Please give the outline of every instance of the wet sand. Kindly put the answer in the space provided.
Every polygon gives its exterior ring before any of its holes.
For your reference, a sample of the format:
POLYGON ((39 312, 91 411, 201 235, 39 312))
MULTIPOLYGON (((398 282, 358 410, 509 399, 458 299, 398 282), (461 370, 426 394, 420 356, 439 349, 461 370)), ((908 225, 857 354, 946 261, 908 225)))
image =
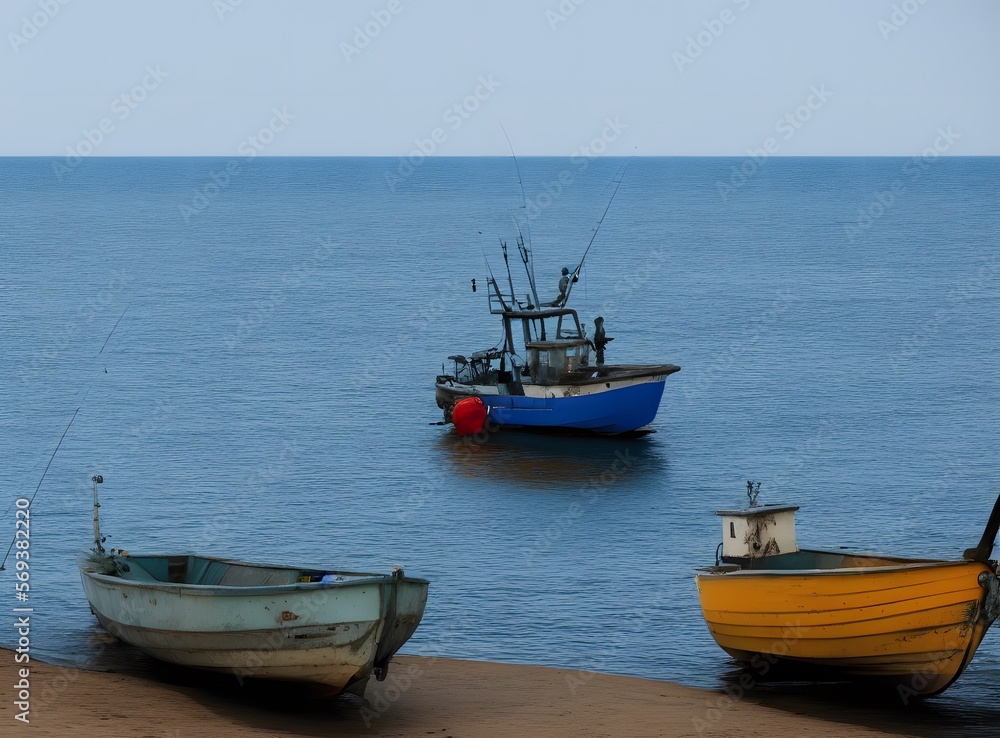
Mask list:
POLYGON ((138 736, 160 738, 263 736, 433 736, 461 738, 483 736, 658 736, 844 738, 901 735, 836 721, 844 713, 834 705, 802 715, 667 682, 549 668, 397 655, 385 682, 370 682, 365 701, 351 695, 325 701, 304 701, 295 690, 278 690, 264 683, 238 688, 233 680, 165 666, 129 674, 90 671, 54 666, 33 660, 30 664, 30 724, 17 721, 14 687, 20 679, 12 651, 0 651, 0 735, 77 736, 138 736))

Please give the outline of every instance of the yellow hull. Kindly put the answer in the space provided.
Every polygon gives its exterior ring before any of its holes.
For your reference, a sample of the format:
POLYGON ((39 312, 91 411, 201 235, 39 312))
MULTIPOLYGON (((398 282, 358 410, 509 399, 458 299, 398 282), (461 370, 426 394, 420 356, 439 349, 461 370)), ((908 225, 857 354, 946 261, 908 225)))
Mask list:
POLYGON ((914 562, 881 560, 870 562, 887 565, 837 569, 709 571, 696 576, 702 610, 712 636, 725 651, 738 660, 752 662, 759 655, 823 667, 843 676, 875 678, 897 684, 902 694, 928 695, 940 692, 953 682, 970 662, 990 623, 985 611, 986 589, 980 583, 980 574, 995 578, 988 565, 980 562, 914 562))

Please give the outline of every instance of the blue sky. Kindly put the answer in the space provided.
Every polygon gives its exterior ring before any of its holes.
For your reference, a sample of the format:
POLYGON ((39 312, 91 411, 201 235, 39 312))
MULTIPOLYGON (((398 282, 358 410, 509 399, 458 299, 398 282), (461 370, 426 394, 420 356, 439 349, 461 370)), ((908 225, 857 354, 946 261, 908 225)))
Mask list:
POLYGON ((432 155, 508 155, 501 122, 519 155, 569 156, 582 150, 613 155, 734 155, 764 148, 775 155, 913 155, 933 146, 954 155, 1000 155, 1000 3, 990 0, 516 0, 282 0, 4 0, 1 10, 0 155, 67 155, 67 147, 91 155, 232 155, 250 150, 266 155, 405 155, 419 148, 432 155))

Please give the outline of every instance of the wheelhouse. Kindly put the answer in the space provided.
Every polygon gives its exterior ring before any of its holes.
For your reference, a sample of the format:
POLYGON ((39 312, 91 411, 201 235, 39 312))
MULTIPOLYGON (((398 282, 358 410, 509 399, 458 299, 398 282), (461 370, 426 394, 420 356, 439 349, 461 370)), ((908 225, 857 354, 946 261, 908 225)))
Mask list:
POLYGON ((565 379, 566 375, 589 365, 590 345, 575 310, 562 308, 558 309, 504 312, 503 316, 509 343, 513 346, 512 324, 520 320, 525 356, 524 364, 519 367, 522 375, 536 384, 553 384, 565 379))

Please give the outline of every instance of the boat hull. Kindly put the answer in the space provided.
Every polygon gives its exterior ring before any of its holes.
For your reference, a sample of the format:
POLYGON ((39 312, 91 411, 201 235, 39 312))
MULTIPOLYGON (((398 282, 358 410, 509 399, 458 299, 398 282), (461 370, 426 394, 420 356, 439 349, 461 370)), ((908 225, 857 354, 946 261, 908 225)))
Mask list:
POLYGON ((719 646, 737 660, 753 663, 759 658, 780 659, 820 668, 831 676, 876 680, 896 686, 903 696, 931 695, 948 688, 970 662, 992 620, 992 606, 987 607, 988 584, 997 580, 988 565, 976 561, 913 563, 869 568, 848 568, 829 570, 707 570, 696 577, 701 607, 709 629, 719 646))
POLYGON ((323 694, 336 694, 348 688, 361 691, 375 667, 383 666, 415 630, 423 614, 427 595, 426 581, 386 576, 356 577, 343 582, 319 582, 265 586, 211 586, 164 582, 134 581, 103 573, 92 566, 81 565, 83 586, 93 613, 110 633, 159 660, 190 667, 233 674, 238 677, 304 682, 320 686, 323 694))
POLYGON ((606 382, 577 385, 525 386, 525 395, 500 394, 497 387, 488 385, 466 385, 454 382, 436 384, 437 404, 444 409, 465 397, 478 395, 487 408, 492 424, 508 428, 555 429, 611 434, 633 432, 651 423, 656 416, 663 393, 666 374, 622 379, 608 378, 606 382))

